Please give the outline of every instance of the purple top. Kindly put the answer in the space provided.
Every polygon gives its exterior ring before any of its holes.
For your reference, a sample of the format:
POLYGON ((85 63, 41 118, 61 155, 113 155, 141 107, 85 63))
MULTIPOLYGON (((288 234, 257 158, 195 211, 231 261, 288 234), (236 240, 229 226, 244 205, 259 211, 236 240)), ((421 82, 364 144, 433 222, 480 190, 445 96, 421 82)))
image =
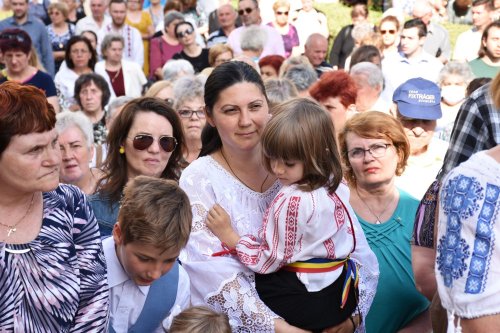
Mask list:
POLYGON ((149 76, 150 78, 154 77, 154 73, 157 68, 161 68, 168 60, 172 59, 173 55, 183 50, 182 44, 175 45, 171 45, 166 42, 161 36, 151 39, 150 46, 150 55, 149 53, 150 61, 150 69, 149 76))
MULTIPOLYGON (((291 55, 293 47, 300 45, 299 41, 299 37, 296 28, 291 24, 289 24, 289 29, 287 34, 283 35, 281 35, 283 40, 285 51, 285 56, 287 59, 291 55)), ((274 27, 273 23, 269 21, 268 26, 274 27)))

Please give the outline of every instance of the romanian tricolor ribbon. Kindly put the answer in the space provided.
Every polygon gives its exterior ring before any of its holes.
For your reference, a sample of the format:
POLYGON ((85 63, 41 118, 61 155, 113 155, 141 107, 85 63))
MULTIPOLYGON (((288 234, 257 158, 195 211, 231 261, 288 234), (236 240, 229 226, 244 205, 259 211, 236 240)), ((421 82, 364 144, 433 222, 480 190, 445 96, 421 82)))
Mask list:
POLYGON ((358 269, 353 260, 348 257, 344 259, 335 259, 315 258, 304 261, 300 261, 289 264, 281 268, 288 271, 303 273, 317 273, 328 272, 336 270, 339 268, 345 267, 346 271, 346 275, 344 281, 342 291, 342 297, 341 308, 344 308, 347 301, 351 285, 352 279, 356 288, 358 287, 359 279, 358 269))

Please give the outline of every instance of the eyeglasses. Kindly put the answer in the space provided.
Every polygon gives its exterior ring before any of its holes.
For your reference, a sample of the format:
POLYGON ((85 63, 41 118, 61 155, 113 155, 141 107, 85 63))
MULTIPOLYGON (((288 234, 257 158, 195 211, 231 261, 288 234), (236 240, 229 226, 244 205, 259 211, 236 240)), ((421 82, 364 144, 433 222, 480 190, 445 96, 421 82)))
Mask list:
POLYGON ((380 32, 383 36, 384 35, 388 33, 391 34, 391 35, 396 33, 396 30, 391 29, 389 30, 380 30, 380 32))
POLYGON ((54 15, 55 16, 59 16, 61 13, 57 11, 53 11, 49 12, 50 17, 51 16, 54 15))
POLYGON ((184 109, 179 110, 178 112, 181 118, 191 118, 195 113, 198 118, 205 118, 205 114, 202 107, 198 110, 184 109))
POLYGON ((283 15, 287 16, 289 15, 289 11, 281 12, 283 11, 276 11, 275 14, 278 15, 283 15))
POLYGON ((13 40, 17 40, 17 42, 22 43, 26 41, 25 37, 19 34, 5 33, 1 34, 0 35, 0 40, 6 40, 4 39, 13 40))
POLYGON ((240 16, 243 16, 245 12, 248 16, 248 14, 253 13, 251 12, 255 9, 253 8, 247 7, 249 8, 241 9, 239 10, 238 13, 240 16))
POLYGON ((378 143, 380 144, 375 144, 371 145, 368 149, 357 148, 351 149, 353 150, 348 151, 348 157, 351 159, 362 159, 365 157, 366 151, 370 153, 372 157, 377 158, 384 157, 388 148, 392 144, 386 144, 378 143))
MULTIPOLYGON (((150 147, 153 143, 155 139, 151 135, 145 134, 141 134, 136 136, 132 139, 133 147, 138 150, 144 150, 150 147)), ((165 135, 159 137, 159 144, 165 152, 170 152, 174 151, 177 145, 177 141, 175 137, 165 135)))
POLYGON ((183 32, 180 32, 176 33, 177 38, 182 38, 188 35, 191 35, 194 31, 194 29, 190 27, 188 28, 183 32))

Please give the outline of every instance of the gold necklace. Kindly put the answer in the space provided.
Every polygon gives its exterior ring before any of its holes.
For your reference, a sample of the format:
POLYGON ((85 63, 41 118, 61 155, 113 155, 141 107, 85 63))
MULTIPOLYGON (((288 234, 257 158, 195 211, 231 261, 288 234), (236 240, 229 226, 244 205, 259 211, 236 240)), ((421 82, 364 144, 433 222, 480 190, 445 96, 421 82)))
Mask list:
POLYGON ((29 213, 30 212, 34 202, 34 197, 35 193, 33 193, 30 204, 29 204, 28 208, 23 216, 13 225, 8 225, 1 222, 0 221, 0 225, 4 227, 9 229, 7 235, 7 237, 9 237, 14 233, 17 231, 17 227, 24 219, 29 213))
POLYGON ((359 193, 357 186, 356 187, 356 192, 359 198, 364 205, 365 206, 366 206, 369 211, 376 219, 375 224, 380 225, 378 224, 382 224, 382 222, 379 216, 383 216, 383 215, 386 211, 390 205, 394 200, 394 198, 391 199, 379 215, 375 214, 366 202, 364 198, 363 199, 359 193))
MULTIPOLYGON (((223 152, 223 150, 221 147, 220 151, 222 156, 224 160, 228 166, 232 174, 243 184, 248 188, 252 190, 254 190, 249 186, 243 181, 238 177, 232 168, 225 156, 223 152)), ((269 176, 269 174, 268 172, 262 183, 260 187, 260 191, 262 194, 264 185, 267 180, 269 176)))

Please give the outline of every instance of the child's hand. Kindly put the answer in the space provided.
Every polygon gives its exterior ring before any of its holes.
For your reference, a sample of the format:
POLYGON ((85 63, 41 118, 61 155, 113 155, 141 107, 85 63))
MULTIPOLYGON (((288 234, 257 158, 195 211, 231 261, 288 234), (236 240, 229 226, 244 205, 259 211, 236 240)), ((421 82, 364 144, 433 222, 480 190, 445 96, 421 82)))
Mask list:
POLYGON ((209 229, 214 235, 218 237, 221 242, 226 243, 230 248, 234 248, 240 237, 233 229, 231 223, 230 217, 224 209, 220 205, 216 204, 209 210, 206 221, 206 224, 209 229))

